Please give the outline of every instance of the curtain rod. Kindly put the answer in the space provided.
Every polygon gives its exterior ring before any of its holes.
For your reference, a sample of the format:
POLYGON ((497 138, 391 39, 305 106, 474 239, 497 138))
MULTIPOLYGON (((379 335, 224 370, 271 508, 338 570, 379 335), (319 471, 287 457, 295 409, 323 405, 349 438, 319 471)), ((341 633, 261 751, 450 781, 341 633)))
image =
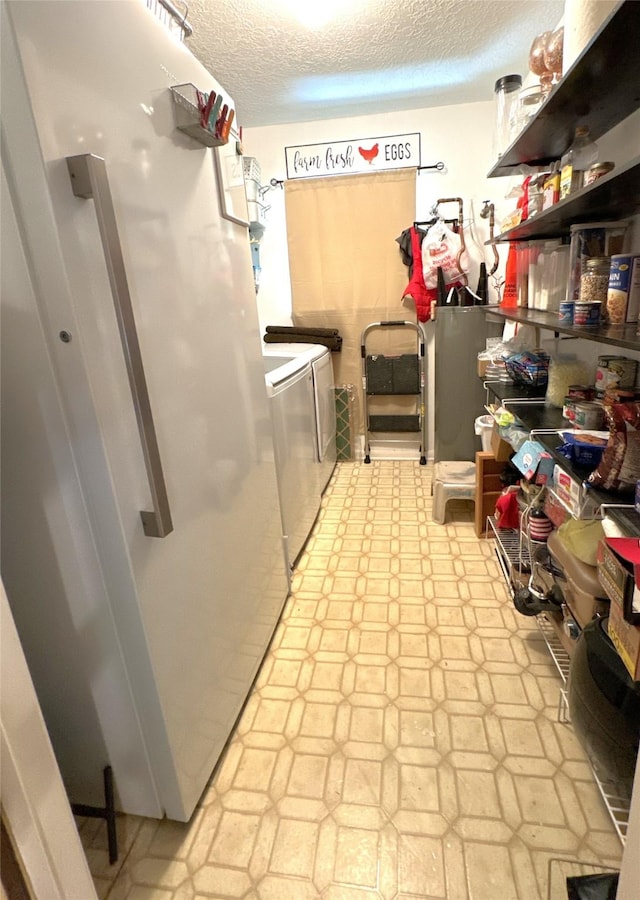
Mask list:
POLYGON ((441 161, 431 165, 420 166, 416 168, 419 173, 423 171, 432 170, 443 172, 445 171, 445 164, 441 161))

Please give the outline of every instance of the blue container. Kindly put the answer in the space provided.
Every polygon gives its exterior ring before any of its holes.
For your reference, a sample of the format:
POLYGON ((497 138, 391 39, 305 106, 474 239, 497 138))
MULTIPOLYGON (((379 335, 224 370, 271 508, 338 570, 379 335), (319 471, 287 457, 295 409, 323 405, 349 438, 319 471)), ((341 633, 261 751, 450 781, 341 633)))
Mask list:
POLYGON ((598 302, 588 302, 576 301, 574 307, 573 324, 576 326, 582 326, 591 327, 599 325, 601 320, 601 313, 602 303, 598 302))
POLYGON ((561 324, 569 325, 573 324, 574 308, 574 301, 564 301, 560 303, 559 310, 559 320, 561 324))

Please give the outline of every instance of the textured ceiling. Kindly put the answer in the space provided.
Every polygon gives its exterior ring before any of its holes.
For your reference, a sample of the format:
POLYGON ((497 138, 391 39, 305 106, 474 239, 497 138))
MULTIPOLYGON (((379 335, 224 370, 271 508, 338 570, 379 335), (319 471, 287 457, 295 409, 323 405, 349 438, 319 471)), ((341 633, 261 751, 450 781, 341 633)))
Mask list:
MULTIPOLYGON (((234 97, 240 124, 251 126, 288 123, 493 99, 495 78, 514 71, 526 76, 528 51, 533 37, 541 31, 555 28, 563 14, 564 0, 342 0, 333 20, 322 29, 308 29, 299 22, 286 0, 190 0, 188 18, 195 31, 186 44, 234 97)), ((298 9, 309 8, 314 0, 298 0, 298 9)), ((336 5, 335 0, 319 0, 320 8, 336 5)))

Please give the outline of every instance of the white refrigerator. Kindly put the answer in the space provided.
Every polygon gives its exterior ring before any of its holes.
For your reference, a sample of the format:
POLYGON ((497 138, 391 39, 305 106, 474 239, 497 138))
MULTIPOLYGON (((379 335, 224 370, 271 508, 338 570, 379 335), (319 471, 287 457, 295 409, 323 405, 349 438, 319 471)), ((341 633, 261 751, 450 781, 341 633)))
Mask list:
POLYGON ((2 127, 2 570, 7 592, 68 794, 73 803, 103 806, 102 767, 112 766, 118 809, 136 814, 188 821, 218 761, 267 648, 287 594, 273 447, 247 228, 222 215, 213 149, 176 129, 171 85, 191 83, 204 92, 225 90, 140 2, 29 2, 1 3, 2 127))

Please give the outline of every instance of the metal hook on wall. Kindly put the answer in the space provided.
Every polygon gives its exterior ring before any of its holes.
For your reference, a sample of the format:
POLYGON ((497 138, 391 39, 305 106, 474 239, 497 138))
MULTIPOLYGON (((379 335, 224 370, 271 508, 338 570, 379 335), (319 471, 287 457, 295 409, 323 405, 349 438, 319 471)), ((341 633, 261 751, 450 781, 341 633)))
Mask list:
POLYGON ((261 199, 271 190, 275 188, 280 187, 282 190, 284 186, 284 180, 280 179, 272 178, 268 185, 261 186, 258 190, 259 195, 261 199))
MULTIPOLYGON (((495 211, 494 204, 488 200, 483 201, 483 206, 479 214, 482 219, 489 218, 489 232, 490 240, 493 240, 494 236, 495 218, 495 211)), ((496 272, 499 264, 499 256, 495 244, 492 244, 492 248, 494 256, 494 263, 489 273, 490 276, 496 272)))

